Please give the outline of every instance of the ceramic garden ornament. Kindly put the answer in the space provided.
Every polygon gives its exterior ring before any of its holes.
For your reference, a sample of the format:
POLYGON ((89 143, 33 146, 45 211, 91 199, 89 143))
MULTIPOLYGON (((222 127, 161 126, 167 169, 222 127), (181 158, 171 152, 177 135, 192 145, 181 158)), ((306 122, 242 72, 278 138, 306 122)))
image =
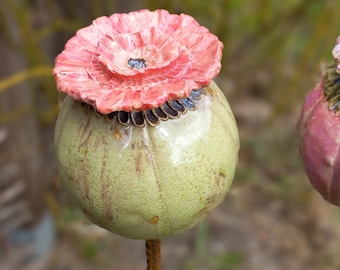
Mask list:
POLYGON ((67 93, 57 120, 55 135, 56 154, 61 178, 67 189, 89 219, 96 224, 116 234, 135 239, 159 239, 183 232, 198 224, 207 214, 221 203, 232 181, 238 157, 239 141, 237 128, 233 114, 225 97, 213 80, 221 69, 222 43, 204 27, 200 26, 191 16, 170 14, 164 10, 149 11, 142 10, 125 14, 114 14, 109 17, 101 17, 93 21, 92 25, 79 30, 67 43, 63 52, 57 57, 54 70, 58 90, 67 93))
POLYGON ((335 64, 327 68, 326 73, 323 79, 307 96, 301 115, 298 127, 300 142, 300 149, 306 172, 310 181, 315 188, 326 200, 335 205, 340 206, 340 113, 340 37, 338 37, 335 47, 332 52, 335 59, 335 64))

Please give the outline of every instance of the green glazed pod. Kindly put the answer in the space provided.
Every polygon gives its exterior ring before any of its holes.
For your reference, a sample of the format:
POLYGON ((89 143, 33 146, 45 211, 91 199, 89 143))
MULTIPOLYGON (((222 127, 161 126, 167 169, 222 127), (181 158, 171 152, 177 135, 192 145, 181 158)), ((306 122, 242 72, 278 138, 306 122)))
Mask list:
POLYGON ((56 153, 60 176, 70 194, 76 200, 87 217, 95 224, 121 236, 136 239, 158 239, 175 235, 190 229, 200 222, 204 217, 222 202, 233 178, 238 158, 239 144, 238 130, 233 114, 225 97, 216 84, 212 81, 196 105, 196 109, 182 114, 179 118, 162 121, 156 126, 146 124, 143 128, 132 125, 125 126, 114 120, 110 122, 88 110, 78 102, 67 96, 63 103, 56 123, 55 136, 56 153))

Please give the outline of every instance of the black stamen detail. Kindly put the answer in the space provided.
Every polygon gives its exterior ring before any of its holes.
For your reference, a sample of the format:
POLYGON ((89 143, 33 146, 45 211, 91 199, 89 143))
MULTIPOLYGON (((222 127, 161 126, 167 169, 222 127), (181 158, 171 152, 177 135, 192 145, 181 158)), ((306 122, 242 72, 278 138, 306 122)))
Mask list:
POLYGON ((195 104, 191 99, 187 98, 182 98, 184 99, 180 99, 179 102, 186 108, 190 110, 194 110, 195 108, 195 104))
MULTIPOLYGON (((85 108, 86 112, 94 112, 97 117, 104 117, 108 121, 112 121, 117 117, 117 122, 125 126, 133 125, 139 127, 144 127, 146 123, 152 126, 157 126, 162 121, 178 118, 183 114, 187 113, 188 110, 195 110, 197 104, 201 98, 201 95, 206 93, 206 88, 201 88, 192 90, 189 97, 176 100, 170 100, 158 107, 147 110, 130 112, 124 111, 117 111, 106 114, 105 115, 98 113, 94 106, 83 102, 79 104, 85 108)), ((331 73, 332 77, 324 81, 325 87, 325 95, 331 99, 330 104, 330 110, 336 110, 340 109, 340 94, 335 94, 329 90, 340 88, 340 75, 331 73)), ((128 59, 131 60, 144 60, 142 59, 128 59)))
POLYGON ((144 119, 142 111, 139 111, 135 112, 131 112, 131 119, 134 125, 138 126, 139 127, 144 127, 145 125, 144 119))
POLYGON ((177 118, 179 114, 178 112, 173 109, 169 106, 168 102, 165 102, 161 107, 164 112, 171 118, 177 118))
POLYGON ((129 123, 129 113, 124 111, 118 111, 117 114, 117 119, 119 123, 125 125, 126 127, 129 123))
POLYGON ((116 112, 112 112, 110 113, 105 115, 106 120, 108 121, 112 121, 116 115, 118 113, 116 112))
POLYGON ((195 89, 191 91, 190 96, 192 98, 196 100, 200 100, 202 92, 203 94, 205 90, 205 88, 201 88, 199 89, 195 89))
POLYGON ((135 58, 137 59, 129 58, 128 61, 128 65, 132 68, 138 69, 142 69, 147 67, 146 62, 146 60, 141 58, 135 58))
POLYGON ((339 85, 340 83, 340 76, 339 76, 335 79, 334 83, 335 85, 339 85))
POLYGON ((340 109, 340 75, 337 70, 337 66, 336 65, 332 65, 326 69, 326 73, 325 78, 323 84, 323 93, 326 99, 329 103, 329 109, 339 111, 340 109))
POLYGON ((146 120, 151 126, 155 126, 159 124, 160 121, 159 121, 158 117, 154 114, 153 110, 146 110, 145 112, 144 110, 144 115, 146 120))
POLYGON ((169 118, 167 114, 159 107, 155 108, 153 110, 155 114, 156 115, 162 120, 164 121, 168 119, 169 118))
POLYGON ((169 106, 174 110, 179 112, 182 113, 186 112, 186 110, 184 106, 180 104, 177 100, 170 100, 172 101, 168 101, 169 106))

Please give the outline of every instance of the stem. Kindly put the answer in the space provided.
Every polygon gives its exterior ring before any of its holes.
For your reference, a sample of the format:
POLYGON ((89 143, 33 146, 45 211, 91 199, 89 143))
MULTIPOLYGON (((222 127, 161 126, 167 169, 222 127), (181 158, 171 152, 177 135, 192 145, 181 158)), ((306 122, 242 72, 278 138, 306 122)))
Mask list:
POLYGON ((147 270, 161 270, 161 240, 157 239, 158 240, 146 240, 146 246, 147 264, 147 270))

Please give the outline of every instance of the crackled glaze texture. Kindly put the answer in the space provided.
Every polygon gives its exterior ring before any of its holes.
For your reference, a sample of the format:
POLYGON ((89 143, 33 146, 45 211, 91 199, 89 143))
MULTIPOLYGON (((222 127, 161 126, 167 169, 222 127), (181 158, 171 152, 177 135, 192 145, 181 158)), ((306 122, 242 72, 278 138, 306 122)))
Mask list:
POLYGON ((60 175, 67 189, 77 201, 88 218, 96 224, 112 232, 126 237, 138 239, 157 239, 171 236, 187 230, 194 226, 223 201, 225 195, 233 179, 239 151, 239 137, 234 117, 226 99, 215 83, 211 82, 194 111, 189 111, 178 118, 165 121, 154 127, 147 125, 143 127, 124 126, 115 121, 107 122, 104 117, 98 117, 84 108, 81 103, 67 96, 63 104, 56 124, 55 137, 56 151, 60 175))

